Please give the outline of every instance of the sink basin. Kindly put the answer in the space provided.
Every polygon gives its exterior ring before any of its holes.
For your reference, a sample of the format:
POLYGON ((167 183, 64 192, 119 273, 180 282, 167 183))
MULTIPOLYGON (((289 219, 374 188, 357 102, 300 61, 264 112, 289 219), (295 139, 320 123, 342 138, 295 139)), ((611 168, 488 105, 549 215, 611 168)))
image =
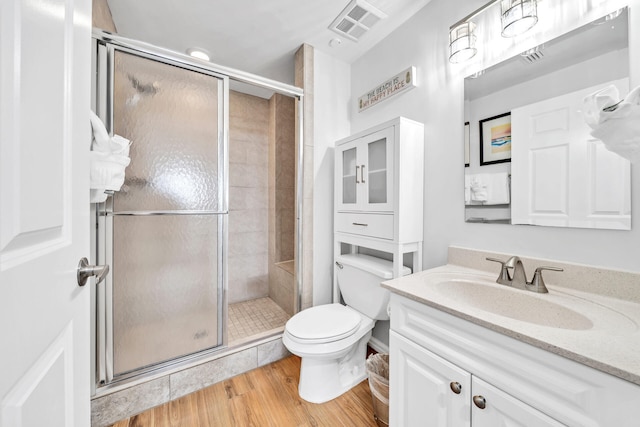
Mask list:
POLYGON ((483 278, 482 280, 454 279, 439 281, 434 288, 439 291, 445 293, 448 297, 472 307, 488 312, 516 320, 554 328, 576 330, 587 330, 593 328, 594 324, 588 317, 566 306, 553 301, 558 298, 549 294, 539 294, 495 284, 487 281, 483 278))

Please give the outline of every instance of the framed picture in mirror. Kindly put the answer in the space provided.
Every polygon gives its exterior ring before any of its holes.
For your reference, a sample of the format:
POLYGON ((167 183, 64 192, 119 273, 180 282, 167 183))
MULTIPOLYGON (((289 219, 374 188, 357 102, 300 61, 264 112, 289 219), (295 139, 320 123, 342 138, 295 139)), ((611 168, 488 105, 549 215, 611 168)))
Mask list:
POLYGON ((480 161, 481 166, 499 163, 511 162, 511 112, 502 114, 484 119, 479 121, 480 161))

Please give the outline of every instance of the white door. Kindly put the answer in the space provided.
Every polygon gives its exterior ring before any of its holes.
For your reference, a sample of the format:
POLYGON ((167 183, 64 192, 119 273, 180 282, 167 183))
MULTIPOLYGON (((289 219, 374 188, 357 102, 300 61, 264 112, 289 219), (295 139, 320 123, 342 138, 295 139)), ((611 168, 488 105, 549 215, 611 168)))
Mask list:
POLYGON ((473 427, 563 427, 564 425, 553 419, 541 412, 474 376, 472 380, 473 403, 472 406, 472 423, 473 427))
POLYGON ((391 330, 390 335, 390 425, 408 427, 415 426, 470 427, 471 375, 467 372, 399 335, 391 330))
POLYGON ((0 383, 0 427, 90 426, 90 342, 89 285, 81 289, 76 283, 76 269, 80 258, 89 256, 89 172, 88 168, 90 87, 91 2, 87 0, 1 0, 0 5, 0 383))
MULTIPOLYGON (((590 136, 590 129, 584 120, 581 112, 583 97, 609 84, 606 83, 512 110, 512 223, 570 227, 619 229, 630 229, 630 163, 620 156, 607 150, 602 142, 590 136)), ((614 81, 621 94, 626 94, 628 89, 628 79, 614 81)))

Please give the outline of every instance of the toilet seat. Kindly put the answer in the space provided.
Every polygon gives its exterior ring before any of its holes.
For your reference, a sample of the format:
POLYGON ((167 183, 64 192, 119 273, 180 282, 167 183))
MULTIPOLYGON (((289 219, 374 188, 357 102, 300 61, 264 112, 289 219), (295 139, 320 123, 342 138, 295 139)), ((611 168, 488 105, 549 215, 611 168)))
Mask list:
POLYGON ((339 304, 328 304, 310 308, 302 311, 292 317, 286 324, 285 329, 291 338, 300 342, 309 343, 324 343, 336 341, 346 338, 354 334, 359 327, 362 318, 360 314, 354 310, 346 306, 339 304))

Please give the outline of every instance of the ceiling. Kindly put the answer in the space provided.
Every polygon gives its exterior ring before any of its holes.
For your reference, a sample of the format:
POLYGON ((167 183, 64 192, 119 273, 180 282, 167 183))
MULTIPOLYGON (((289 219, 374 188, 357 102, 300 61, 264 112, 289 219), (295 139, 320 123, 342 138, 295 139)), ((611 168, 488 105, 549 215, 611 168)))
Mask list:
POLYGON ((204 48, 210 53, 212 62, 283 82, 293 84, 294 78, 294 53, 302 43, 307 43, 322 51, 347 63, 351 63, 401 25, 431 0, 368 0, 369 4, 385 13, 387 17, 376 24, 357 42, 345 39, 327 28, 348 4, 350 0, 187 0, 183 1, 167 0, 107 0, 119 35, 146 42, 183 53, 190 47, 204 48), (342 42, 332 48, 328 42, 337 38, 342 42))

